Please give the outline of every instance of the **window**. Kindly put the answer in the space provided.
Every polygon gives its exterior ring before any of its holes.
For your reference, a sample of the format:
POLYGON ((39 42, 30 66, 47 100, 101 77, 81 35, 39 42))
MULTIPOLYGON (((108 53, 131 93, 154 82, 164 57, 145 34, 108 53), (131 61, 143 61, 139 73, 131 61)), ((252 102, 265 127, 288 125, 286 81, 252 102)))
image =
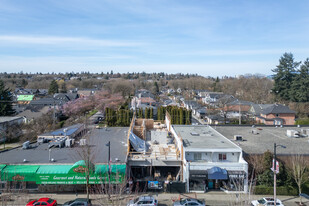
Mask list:
POLYGON ((194 153, 194 160, 202 160, 202 154, 200 153, 194 153))
POLYGON ((219 156, 219 161, 223 161, 226 160, 226 153, 220 153, 219 156))

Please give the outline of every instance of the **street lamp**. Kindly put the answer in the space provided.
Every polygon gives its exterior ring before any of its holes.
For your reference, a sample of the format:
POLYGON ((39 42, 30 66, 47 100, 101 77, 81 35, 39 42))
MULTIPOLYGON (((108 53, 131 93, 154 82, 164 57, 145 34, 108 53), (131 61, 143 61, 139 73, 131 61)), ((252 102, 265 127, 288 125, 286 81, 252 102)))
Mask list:
POLYGON ((51 161, 51 149, 49 149, 49 161, 51 161))
POLYGON ((277 173, 276 168, 277 164, 276 159, 276 149, 277 147, 286 148, 286 146, 282 145, 277 145, 275 142, 274 144, 274 161, 273 165, 274 179, 274 206, 276 206, 276 171, 277 173))
POLYGON ((110 163, 111 163, 110 159, 111 161, 110 156, 110 140, 106 145, 108 148, 108 177, 109 181, 108 194, 109 200, 110 198, 110 188, 111 180, 110 182, 111 170, 111 166, 110 163))

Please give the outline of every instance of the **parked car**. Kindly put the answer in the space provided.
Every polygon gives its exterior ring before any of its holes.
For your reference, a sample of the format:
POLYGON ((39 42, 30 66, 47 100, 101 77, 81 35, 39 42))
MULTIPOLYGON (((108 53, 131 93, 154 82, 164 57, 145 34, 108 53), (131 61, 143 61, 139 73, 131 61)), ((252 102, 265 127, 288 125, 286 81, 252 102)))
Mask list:
POLYGON ((46 197, 42 198, 41 198, 37 200, 33 200, 29 202, 26 206, 44 206, 42 205, 47 206, 57 206, 57 201, 53 199, 46 197))
POLYGON ((130 200, 128 204, 126 205, 129 206, 157 206, 158 204, 158 202, 154 197, 150 196, 143 196, 139 197, 133 200, 130 200))
POLYGON ((87 198, 76 198, 78 199, 68 201, 63 204, 63 206, 92 206, 90 198, 88 204, 87 202, 87 198))
MULTIPOLYGON (((274 198, 270 197, 265 197, 263 198, 262 198, 258 200, 253 200, 251 203, 252 206, 273 206, 275 202, 274 203, 274 198)), ((278 199, 276 199, 276 205, 279 206, 284 206, 280 200, 278 199)))
POLYGON ((199 199, 185 198, 187 199, 182 199, 179 201, 174 202, 173 206, 205 206, 205 201, 197 200, 199 199))

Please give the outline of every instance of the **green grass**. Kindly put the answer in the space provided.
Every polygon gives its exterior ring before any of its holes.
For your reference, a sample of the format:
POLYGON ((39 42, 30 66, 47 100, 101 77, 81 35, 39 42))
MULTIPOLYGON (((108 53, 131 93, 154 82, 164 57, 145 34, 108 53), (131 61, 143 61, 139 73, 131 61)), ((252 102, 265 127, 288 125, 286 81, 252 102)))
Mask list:
POLYGON ((87 117, 91 117, 92 116, 99 111, 95 109, 91 111, 87 114, 87 117))
POLYGON ((2 147, 1 146, 0 151, 1 151, 7 149, 11 149, 13 147, 5 147, 5 149, 2 147))

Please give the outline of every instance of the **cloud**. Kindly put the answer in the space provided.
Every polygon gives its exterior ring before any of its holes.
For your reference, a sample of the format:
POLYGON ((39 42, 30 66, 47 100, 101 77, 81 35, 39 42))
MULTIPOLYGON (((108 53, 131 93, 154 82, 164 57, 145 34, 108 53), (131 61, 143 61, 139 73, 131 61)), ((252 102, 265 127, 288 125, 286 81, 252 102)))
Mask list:
POLYGON ((70 44, 87 45, 91 46, 110 47, 134 47, 143 45, 144 43, 136 41, 113 40, 94 39, 90 38, 76 37, 70 37, 48 36, 27 36, 1 35, 0 38, 0 42, 3 44, 35 44, 56 45, 65 45, 70 44))

